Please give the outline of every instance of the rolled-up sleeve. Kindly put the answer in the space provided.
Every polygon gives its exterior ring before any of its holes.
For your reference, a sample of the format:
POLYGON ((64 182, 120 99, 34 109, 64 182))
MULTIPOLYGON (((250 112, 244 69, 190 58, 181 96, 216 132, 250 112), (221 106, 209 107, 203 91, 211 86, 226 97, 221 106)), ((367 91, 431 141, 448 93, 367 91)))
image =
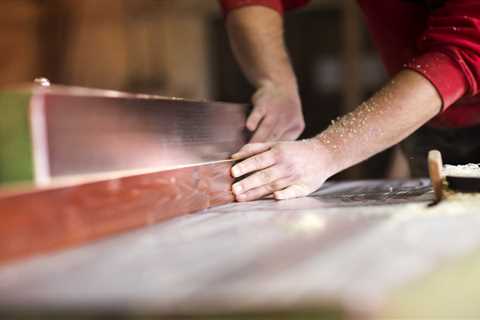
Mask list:
POLYGON ((311 0, 218 0, 222 8, 224 15, 227 15, 230 11, 246 6, 256 5, 260 6, 264 6, 272 9, 282 14, 286 11, 295 9, 303 6, 307 4, 311 0))
POLYGON ((406 67, 421 73, 435 86, 443 101, 443 109, 447 108, 464 95, 477 95, 480 90, 480 0, 449 0, 442 7, 433 11, 429 17, 425 31, 418 41, 418 50, 420 54, 407 63, 406 67))

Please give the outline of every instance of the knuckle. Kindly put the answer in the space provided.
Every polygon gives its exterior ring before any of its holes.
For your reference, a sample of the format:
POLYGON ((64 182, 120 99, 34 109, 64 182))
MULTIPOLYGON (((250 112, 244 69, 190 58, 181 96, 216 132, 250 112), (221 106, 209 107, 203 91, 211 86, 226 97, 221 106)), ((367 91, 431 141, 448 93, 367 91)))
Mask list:
POLYGON ((291 171, 291 175, 292 179, 296 181, 297 180, 301 179, 302 178, 302 174, 301 171, 296 168, 293 168, 291 171))
POLYGON ((292 173, 290 178, 292 182, 293 181, 297 181, 301 179, 301 174, 297 172, 293 172, 295 173, 292 173))
POLYGON ((276 120, 272 117, 266 117, 263 122, 264 126, 269 127, 273 127, 274 123, 275 125, 276 120))
POLYGON ((270 194, 276 190, 272 184, 268 184, 270 185, 265 186, 264 191, 265 189, 264 194, 270 194))
POLYGON ((276 157, 277 161, 283 163, 287 162, 288 158, 287 156, 287 152, 284 147, 280 146, 279 145, 276 149, 276 157))
POLYGON ((269 181, 271 179, 271 175, 268 171, 264 170, 264 171, 259 172, 259 178, 260 178, 262 182, 269 181))
POLYGON ((253 200, 258 198, 262 196, 262 194, 258 191, 260 190, 254 190, 247 192, 245 195, 247 200, 253 200))
POLYGON ((264 158, 264 162, 269 166, 273 165, 274 163, 275 165, 275 159, 272 153, 270 152, 266 153, 265 152, 264 158))
POLYGON ((303 132, 303 131, 305 128, 305 122, 302 120, 298 120, 300 121, 295 121, 291 123, 291 130, 295 132, 303 132))
POLYGON ((282 189, 282 185, 281 181, 277 180, 278 181, 275 181, 270 184, 271 188, 271 189, 276 190, 278 190, 282 189))
POLYGON ((256 143, 251 144, 251 148, 254 150, 262 149, 264 147, 264 143, 258 142, 256 143))
POLYGON ((248 144, 246 145, 240 150, 246 153, 250 153, 254 151, 255 149, 255 145, 253 144, 248 144))
POLYGON ((238 182, 236 185, 236 189, 239 190, 246 190, 246 181, 245 180, 238 182))
POLYGON ((282 157, 282 153, 278 147, 276 145, 273 149, 272 147, 272 155, 276 161, 276 162, 280 162, 280 161, 282 157))
POLYGON ((240 163, 236 165, 234 169, 240 174, 243 174, 245 171, 245 167, 244 163, 240 163))
POLYGON ((272 188, 270 184, 266 184, 268 185, 264 185, 259 192, 261 195, 262 196, 272 193, 274 190, 272 188))
POLYGON ((281 170, 282 174, 285 175, 291 175, 293 167, 293 165, 287 162, 284 162, 279 166, 279 170, 281 170))
POLYGON ((262 166, 264 161, 263 161, 262 157, 258 156, 256 156, 252 158, 252 163, 255 168, 257 168, 262 166))
POLYGON ((250 146, 252 145, 248 144, 244 146, 238 151, 241 152, 246 152, 250 151, 252 147, 250 146))
POLYGON ((298 167, 291 165, 288 167, 288 171, 290 176, 292 180, 297 180, 301 178, 301 171, 298 167))

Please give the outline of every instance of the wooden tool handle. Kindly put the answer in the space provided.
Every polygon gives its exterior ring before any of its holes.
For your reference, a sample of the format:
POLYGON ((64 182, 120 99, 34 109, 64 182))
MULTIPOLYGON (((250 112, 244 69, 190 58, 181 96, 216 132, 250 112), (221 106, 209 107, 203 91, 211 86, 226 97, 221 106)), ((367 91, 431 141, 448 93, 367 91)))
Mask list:
POLYGON ((431 179, 432 185, 437 201, 440 201, 443 197, 443 176, 442 171, 443 165, 441 153, 437 150, 431 150, 428 154, 428 160, 429 174, 431 179))

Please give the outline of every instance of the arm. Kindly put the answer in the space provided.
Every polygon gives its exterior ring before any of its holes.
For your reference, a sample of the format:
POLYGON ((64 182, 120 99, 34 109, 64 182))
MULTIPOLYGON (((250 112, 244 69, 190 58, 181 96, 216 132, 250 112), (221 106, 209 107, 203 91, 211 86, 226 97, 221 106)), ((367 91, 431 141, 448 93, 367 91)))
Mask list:
POLYGON ((282 140, 294 140, 300 135, 304 128, 304 123, 295 75, 291 66, 283 38, 283 18, 279 12, 263 6, 247 6, 232 11, 227 15, 226 27, 234 54, 248 80, 255 86, 256 92, 252 99, 254 108, 246 123, 247 128, 254 133, 251 142, 258 142, 282 140))
POLYGON ((442 110, 446 109, 464 95, 480 95, 480 2, 476 0, 449 0, 441 8, 433 11, 429 18, 425 32, 418 42, 418 50, 421 54, 405 65, 406 69, 402 71, 388 84, 368 101, 353 112, 334 123, 325 131, 313 139, 304 142, 271 144, 251 144, 244 147, 233 157, 239 159, 250 157, 232 168, 233 175, 237 177, 253 172, 258 171, 233 186, 238 201, 252 200, 274 192, 276 199, 282 199, 306 195, 319 188, 328 177, 375 154, 402 140, 442 110))
POLYGON ((238 159, 249 158, 235 165, 232 169, 232 174, 237 177, 256 172, 232 186, 238 201, 249 201, 273 193, 276 199, 285 199, 307 195, 316 190, 331 176, 401 141, 441 111, 442 101, 437 90, 426 78, 414 71, 404 70, 381 90, 351 113, 344 116, 316 137, 305 141, 291 142, 248 144, 232 157, 238 159))

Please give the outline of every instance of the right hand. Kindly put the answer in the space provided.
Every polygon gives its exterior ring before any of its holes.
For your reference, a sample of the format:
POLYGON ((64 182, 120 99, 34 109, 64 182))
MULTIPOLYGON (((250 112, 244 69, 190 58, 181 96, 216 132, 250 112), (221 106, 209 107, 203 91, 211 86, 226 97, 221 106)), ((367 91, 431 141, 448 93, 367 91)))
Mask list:
POLYGON ((258 199, 270 194, 274 195, 275 199, 279 200, 305 196, 317 190, 337 170, 335 162, 331 161, 331 153, 317 137, 309 140, 268 143, 261 143, 247 144, 238 152, 231 157, 239 162, 232 167, 232 175, 236 178, 241 178, 241 180, 232 185, 232 189, 237 201, 249 201, 258 199))
POLYGON ((253 105, 253 109, 247 120, 246 125, 247 129, 254 133, 249 143, 296 140, 303 131, 305 126, 300 99, 296 85, 292 85, 288 86, 275 84, 271 82, 266 82, 261 85, 252 98, 253 105))

